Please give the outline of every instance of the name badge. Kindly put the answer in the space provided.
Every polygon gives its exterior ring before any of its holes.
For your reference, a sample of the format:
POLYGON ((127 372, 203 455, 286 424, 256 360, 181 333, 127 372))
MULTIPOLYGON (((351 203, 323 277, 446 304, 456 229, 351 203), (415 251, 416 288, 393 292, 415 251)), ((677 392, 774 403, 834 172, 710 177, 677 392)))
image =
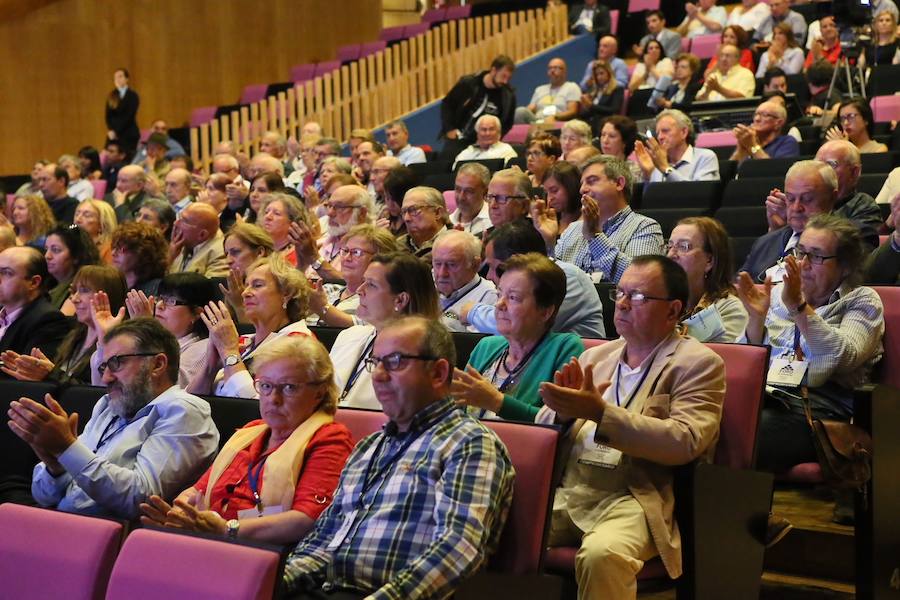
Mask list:
POLYGON ((339 547, 347 536, 355 521, 358 510, 354 510, 345 515, 341 526, 335 534, 325 549, 332 552, 339 547))
POLYGON ((683 322, 687 329, 690 336, 696 338, 698 341, 705 342, 725 334, 725 328, 718 310, 714 306, 710 306, 687 319, 683 322))
POLYGON ((545 106, 542 112, 543 116, 555 116, 558 111, 557 107, 554 103, 553 105, 545 106))
POLYGON ((265 507, 261 512, 254 508, 250 508, 238 511, 238 520, 253 519, 283 513, 283 508, 279 505, 273 506, 265 507))
POLYGON ((622 453, 620 450, 604 445, 599 445, 587 451, 583 456, 579 458, 578 463, 608 469, 614 469, 618 467, 621 461, 622 453))
POLYGON ((769 268, 765 271, 765 275, 772 281, 773 285, 782 282, 786 271, 782 262, 779 261, 777 264, 769 268))
POLYGON ((767 383, 771 385, 778 385, 795 387, 800 386, 806 373, 808 366, 808 361, 790 361, 784 358, 776 358, 772 360, 767 376, 767 383))

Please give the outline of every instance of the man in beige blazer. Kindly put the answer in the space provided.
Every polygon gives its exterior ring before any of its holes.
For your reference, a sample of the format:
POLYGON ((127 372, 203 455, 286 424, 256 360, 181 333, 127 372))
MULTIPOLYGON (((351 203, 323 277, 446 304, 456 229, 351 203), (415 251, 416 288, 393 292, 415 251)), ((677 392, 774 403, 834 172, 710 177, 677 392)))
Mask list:
POLYGON ((184 209, 175 224, 169 251, 169 273, 196 272, 208 278, 228 276, 228 268, 223 245, 224 237, 219 227, 219 217, 215 209, 210 204, 194 202, 184 209))
POLYGON ((554 383, 542 383, 541 394, 545 404, 537 418, 538 422, 573 422, 568 439, 571 445, 563 478, 554 500, 549 545, 581 545, 575 559, 580 599, 636 598, 636 575, 646 560, 659 555, 672 578, 680 576, 682 568, 680 534, 674 518, 673 472, 675 466, 712 458, 718 435, 725 390, 724 364, 721 358, 693 338, 678 336, 676 327, 688 297, 686 274, 676 263, 664 256, 644 256, 636 258, 623 274, 616 291, 615 325, 622 338, 590 349, 555 374, 554 383))

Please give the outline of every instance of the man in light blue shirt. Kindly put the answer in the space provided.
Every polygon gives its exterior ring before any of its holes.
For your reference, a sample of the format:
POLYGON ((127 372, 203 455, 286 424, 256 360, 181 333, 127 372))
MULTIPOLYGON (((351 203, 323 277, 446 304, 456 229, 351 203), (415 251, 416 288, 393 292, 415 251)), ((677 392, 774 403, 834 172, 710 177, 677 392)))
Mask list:
POLYGON ((420 148, 409 144, 409 133, 408 128, 404 121, 400 120, 396 120, 389 123, 385 128, 386 140, 386 144, 389 150, 388 156, 394 156, 405 166, 416 163, 426 163, 426 157, 424 151, 420 148))
POLYGON ((108 392, 97 402, 82 434, 76 437, 79 414, 69 414, 48 394, 42 403, 26 398, 10 403, 10 428, 31 447, 42 462, 34 468, 31 494, 39 504, 64 511, 132 519, 139 514, 138 506, 153 494, 169 499, 196 480, 210 464, 217 450, 219 434, 211 418, 209 403, 176 387, 179 365, 178 340, 155 319, 140 317, 115 326, 105 336, 103 342, 105 361, 99 367, 108 392))
POLYGON ((684 112, 674 109, 670 109, 661 112, 656 118, 656 137, 648 139, 646 145, 640 141, 635 142, 635 156, 647 182, 651 183, 663 181, 668 182, 714 180, 720 180, 718 159, 713 151, 703 148, 697 148, 692 145, 694 134, 693 125, 690 118, 684 112))
MULTIPOLYGON (((618 41, 614 36, 608 35, 602 37, 598 43, 597 59, 608 61, 613 71, 614 76, 619 86, 624 88, 628 86, 629 78, 628 67, 624 60, 617 57, 618 47, 618 41)), ((582 90, 587 91, 591 88, 593 76, 593 61, 590 61, 587 65, 582 78, 579 84, 582 90)))

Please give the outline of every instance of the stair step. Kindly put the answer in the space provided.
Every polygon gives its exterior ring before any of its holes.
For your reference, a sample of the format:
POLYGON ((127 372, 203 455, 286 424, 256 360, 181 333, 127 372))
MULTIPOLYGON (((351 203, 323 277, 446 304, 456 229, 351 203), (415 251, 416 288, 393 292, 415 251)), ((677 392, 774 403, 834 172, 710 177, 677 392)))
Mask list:
POLYGON ((843 582, 830 579, 804 577, 772 571, 765 571, 762 577, 762 588, 759 600, 853 600, 855 596, 855 586, 843 582))

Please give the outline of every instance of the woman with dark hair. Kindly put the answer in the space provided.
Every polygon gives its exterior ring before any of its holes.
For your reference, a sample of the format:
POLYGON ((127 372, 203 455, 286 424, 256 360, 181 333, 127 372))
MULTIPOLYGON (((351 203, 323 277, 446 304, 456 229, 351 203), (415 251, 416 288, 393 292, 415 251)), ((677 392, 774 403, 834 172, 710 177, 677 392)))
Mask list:
POLYGON ((732 283, 733 265, 732 253, 728 235, 721 223, 708 217, 689 217, 679 221, 666 244, 667 255, 686 271, 689 287, 689 297, 682 318, 682 325, 686 333, 703 342, 733 342, 744 333, 748 317, 732 283))
POLYGON ((768 69, 776 67, 781 68, 788 76, 803 72, 804 54, 802 49, 798 46, 790 24, 783 21, 773 27, 771 43, 767 51, 761 55, 756 73, 756 78, 762 78, 768 69))
POLYGON ((666 56, 665 50, 659 41, 651 39, 645 43, 641 61, 635 67, 627 88, 633 93, 639 89, 653 88, 661 77, 666 75, 671 76, 674 70, 674 66, 671 59, 666 56))
POLYGON ((272 193, 280 193, 284 191, 285 187, 282 177, 276 173, 270 172, 266 172, 261 174, 254 178, 251 184, 249 196, 249 206, 244 215, 245 222, 250 223, 256 223, 259 213, 259 209, 263 196, 272 193))
POLYGON ((770 345, 772 373, 767 386, 767 401, 760 420, 758 469, 781 472, 797 464, 818 461, 803 405, 803 396, 808 397, 813 418, 849 421, 853 417, 855 388, 867 382, 874 366, 883 354, 882 338, 884 331, 883 304, 875 290, 859 285, 865 254, 857 225, 833 214, 819 214, 809 220, 797 244, 785 259, 785 277, 775 288, 768 278, 763 289, 757 288, 749 274, 743 271, 738 279, 737 292, 749 315, 746 332, 740 342, 770 345), (800 378, 782 378, 789 373, 799 374, 800 378))
POLYGON ((608 61, 597 58, 592 65, 592 76, 591 85, 587 93, 581 95, 578 117, 590 122, 594 122, 607 116, 621 113, 624 100, 624 88, 618 85, 612 68, 608 61))
POLYGON ((120 225, 114 233, 111 240, 113 265, 123 273, 129 289, 139 289, 148 297, 156 294, 160 278, 165 274, 167 267, 168 244, 159 230, 145 223, 127 222, 120 225))
POLYGON ((559 140, 556 136, 546 133, 542 133, 534 136, 528 144, 527 148, 526 159, 527 172, 533 186, 537 187, 541 185, 546 170, 554 164, 560 157, 562 152, 559 140))
POLYGON ((884 144, 872 139, 874 123, 874 116, 867 99, 856 97, 842 102, 838 109, 837 125, 830 128, 825 135, 826 141, 841 140, 848 140, 856 146, 860 153, 869 153, 888 152, 888 147, 884 144))
POLYGON ((499 297, 495 305, 495 317, 499 335, 482 338, 474 348, 465 372, 456 368, 450 393, 458 402, 477 409, 481 417, 498 416, 505 419, 532 422, 543 404, 538 389, 543 381, 552 381, 557 370, 584 351, 584 346, 579 336, 571 333, 550 332, 566 294, 566 276, 560 267, 541 254, 530 253, 514 256, 505 261, 499 287, 499 297))
POLYGON ((546 192, 546 201, 538 200, 533 203, 531 211, 532 220, 536 229, 542 236, 548 249, 554 248, 559 235, 581 218, 581 211, 580 175, 577 168, 569 162, 559 161, 554 164, 546 171, 543 181, 543 186, 546 192))
POLYGON ((81 176, 90 181, 103 177, 103 170, 100 164, 100 153, 92 146, 82 146, 78 153, 78 159, 81 163, 81 176))
POLYGON ((49 293, 51 305, 68 316, 74 315, 75 309, 71 302, 67 302, 73 277, 80 268, 87 265, 94 265, 100 262, 98 250, 89 235, 79 227, 74 226, 58 226, 48 233, 45 246, 45 258, 47 262, 48 271, 56 281, 56 286, 51 289, 49 293))
POLYGON ((214 282, 196 272, 169 273, 160 281, 157 297, 149 296, 138 290, 129 290, 126 299, 126 305, 131 318, 146 317, 155 318, 178 339, 180 351, 179 374, 177 384, 184 389, 200 373, 206 370, 208 355, 208 342, 209 332, 199 315, 206 305, 221 298, 214 282))
POLYGON ((356 315, 369 324, 348 327, 338 335, 330 352, 331 357, 336 367, 335 378, 340 395, 337 402, 342 406, 381 409, 371 385, 371 374, 365 369, 365 359, 369 357, 378 331, 395 319, 409 315, 417 315, 433 320, 439 320, 441 315, 430 266, 405 251, 374 255, 366 269, 362 282, 357 289, 359 300, 356 315))
POLYGON ((629 159, 633 152, 637 138, 637 124, 633 119, 619 115, 612 115, 604 120, 601 125, 599 138, 600 138, 601 153, 618 158, 626 162, 634 178, 635 184, 644 180, 644 174, 637 162, 629 159))
POLYGON ((71 302, 74 308, 75 324, 61 342, 56 356, 51 360, 36 347, 30 355, 19 355, 11 351, 4 351, 1 356, 3 372, 19 380, 32 381, 52 381, 63 384, 92 384, 92 356, 95 352, 98 341, 105 333, 94 319, 91 304, 96 294, 103 294, 106 298, 106 304, 112 312, 119 313, 125 302, 126 286, 124 278, 118 270, 109 266, 89 265, 80 268, 71 282, 71 302))
POLYGON ((114 89, 107 95, 105 110, 105 118, 107 129, 107 140, 115 140, 120 142, 122 149, 129 157, 133 155, 140 138, 140 132, 137 122, 136 117, 139 106, 139 95, 129 87, 129 73, 127 69, 121 68, 114 71, 114 89))
POLYGON ((392 168, 384 180, 384 191, 385 207, 376 223, 377 226, 386 228, 398 238, 407 233, 406 226, 401 214, 401 209, 404 196, 411 189, 419 185, 419 176, 407 166, 392 168))
POLYGON ((683 110, 688 110, 701 86, 700 81, 695 77, 700 68, 700 59, 692 53, 680 53, 676 59, 674 73, 672 82, 665 91, 662 97, 657 99, 657 107, 661 110, 672 108, 683 110))

